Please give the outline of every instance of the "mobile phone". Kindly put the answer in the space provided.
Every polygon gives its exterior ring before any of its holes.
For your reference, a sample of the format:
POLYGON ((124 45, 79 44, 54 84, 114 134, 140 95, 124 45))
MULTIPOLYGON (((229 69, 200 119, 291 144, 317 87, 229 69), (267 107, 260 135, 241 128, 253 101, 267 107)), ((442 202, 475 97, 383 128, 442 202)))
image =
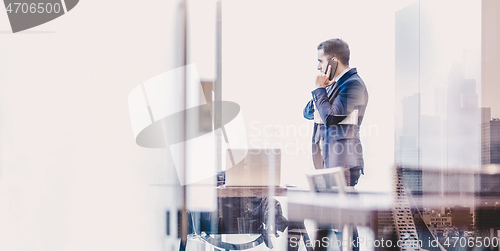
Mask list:
POLYGON ((335 74, 338 64, 338 62, 333 60, 334 59, 330 59, 329 61, 328 59, 328 63, 327 65, 324 73, 326 74, 328 70, 328 66, 331 66, 331 69, 329 79, 330 81, 334 79, 335 74))

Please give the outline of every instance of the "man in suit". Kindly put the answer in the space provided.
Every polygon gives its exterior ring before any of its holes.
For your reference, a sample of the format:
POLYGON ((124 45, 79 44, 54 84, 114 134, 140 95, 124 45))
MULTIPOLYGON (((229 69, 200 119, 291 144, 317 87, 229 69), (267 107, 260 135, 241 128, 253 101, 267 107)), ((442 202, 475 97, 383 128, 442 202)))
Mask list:
MULTIPOLYGON (((361 143, 359 137, 359 128, 362 122, 368 99, 368 94, 363 80, 358 76, 356 68, 349 67, 350 52, 348 44, 340 39, 330 39, 318 44, 318 69, 322 72, 316 79, 316 89, 312 91, 312 100, 308 102, 303 112, 304 118, 315 121, 313 131, 312 146, 313 162, 316 169, 331 168, 340 166, 345 169, 346 182, 348 186, 356 185, 361 174, 364 174, 364 164, 361 143), (336 61, 338 65, 336 69, 327 68, 328 60, 336 61), (330 71, 335 71, 333 80, 329 80, 330 71)), ((329 230, 319 229, 316 236, 316 241, 328 236, 329 230)), ((356 228, 353 232, 353 239, 357 239, 358 235, 356 228)), ((326 250, 326 247, 315 247, 315 250, 326 250)), ((352 250, 360 250, 355 245, 352 250)))
POLYGON ((356 185, 360 175, 364 173, 364 168, 362 148, 359 136, 359 129, 361 125, 368 100, 368 94, 364 83, 357 73, 356 68, 349 67, 350 51, 347 43, 340 39, 331 39, 318 44, 318 69, 322 72, 316 79, 316 89, 311 92, 313 97, 304 108, 303 114, 306 119, 314 120, 314 125, 312 143, 313 162, 316 169, 329 168, 341 166, 346 169, 346 181, 349 186, 356 185), (328 60, 339 62, 336 69, 327 69, 328 60), (335 70, 334 79, 329 81, 330 70, 335 70), (346 115, 352 115, 346 119, 346 115))

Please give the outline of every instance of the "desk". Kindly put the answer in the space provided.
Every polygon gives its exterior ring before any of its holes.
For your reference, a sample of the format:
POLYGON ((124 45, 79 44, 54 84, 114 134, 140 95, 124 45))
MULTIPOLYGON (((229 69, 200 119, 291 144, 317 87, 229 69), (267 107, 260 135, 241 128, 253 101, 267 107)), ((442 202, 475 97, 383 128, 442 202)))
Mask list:
MULTIPOLYGON (((345 194, 331 193, 313 192, 303 189, 288 189, 287 193, 288 199, 288 220, 292 222, 302 222, 306 219, 315 220, 318 224, 318 228, 329 229, 342 229, 344 241, 349 240, 351 233, 351 228, 357 226, 366 226, 373 230, 376 236, 378 224, 377 212, 380 210, 390 210, 393 198, 391 193, 384 193, 364 192, 360 191, 356 194, 345 194)), ((348 246, 342 250, 351 250, 348 246)))

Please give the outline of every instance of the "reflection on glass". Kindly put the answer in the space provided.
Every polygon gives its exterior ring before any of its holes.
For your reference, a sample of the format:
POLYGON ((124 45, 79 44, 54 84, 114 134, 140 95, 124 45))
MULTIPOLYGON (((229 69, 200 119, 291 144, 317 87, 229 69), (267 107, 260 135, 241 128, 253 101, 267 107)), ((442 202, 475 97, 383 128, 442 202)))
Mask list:
POLYGON ((403 241, 405 250, 466 250, 460 243, 450 243, 460 247, 450 249, 446 241, 456 237, 458 241, 479 237, 498 238, 500 232, 498 198, 500 194, 499 173, 496 167, 487 164, 500 162, 500 119, 500 110, 483 90, 495 90, 487 86, 488 75, 481 66, 481 59, 498 60, 483 50, 495 48, 491 42, 482 41, 488 33, 479 34, 480 27, 488 27, 488 14, 492 8, 500 8, 490 1, 467 3, 459 7, 450 0, 438 3, 422 0, 398 10, 395 14, 395 115, 394 168, 391 180, 393 193, 378 193, 346 187, 344 173, 308 173, 310 184, 309 189, 279 188, 280 156, 254 152, 261 149, 248 149, 246 139, 231 141, 231 135, 245 134, 243 117, 237 117, 230 123, 243 125, 225 129, 218 134, 223 144, 220 148, 222 166, 227 168, 218 174, 217 211, 189 211, 189 231, 202 241, 223 249, 272 248, 279 250, 307 249, 320 245, 331 245, 335 250, 352 238, 364 241, 362 250, 374 250, 385 244, 403 241), (288 231, 287 247, 276 241, 275 234, 281 234, 286 227, 288 231), (367 234, 355 231, 357 227, 369 229, 367 234), (325 242, 317 236, 327 238, 325 242), (220 234, 230 234, 224 238, 220 234), (236 234, 247 235, 240 238, 236 234))
MULTIPOLYGON (((451 2, 436 4, 423 0, 399 10, 396 14, 396 100, 395 162, 398 166, 398 180, 403 184, 397 191, 409 199, 403 206, 411 210, 411 228, 415 228, 420 240, 435 240, 434 244, 423 242, 422 248, 430 250, 449 249, 446 240, 460 240, 484 238, 498 240, 500 225, 497 221, 500 212, 497 208, 500 192, 497 168, 487 165, 495 163, 497 154, 500 148, 495 135, 499 132, 497 120, 492 118, 492 113, 500 114, 498 103, 491 102, 492 93, 484 90, 496 90, 486 76, 492 71, 484 66, 498 61, 498 54, 492 45, 491 28, 499 23, 491 18, 491 9, 499 9, 500 5, 492 1, 474 2, 450 11, 451 2), (463 14, 469 16, 466 23, 463 19, 463 14), (446 19, 441 13, 448 9, 446 19)), ((468 246, 451 242, 452 250, 465 250, 468 246)), ((407 215, 394 214, 395 220, 403 221, 407 215)), ((396 225, 397 238, 403 237, 398 231, 405 231, 396 225)))

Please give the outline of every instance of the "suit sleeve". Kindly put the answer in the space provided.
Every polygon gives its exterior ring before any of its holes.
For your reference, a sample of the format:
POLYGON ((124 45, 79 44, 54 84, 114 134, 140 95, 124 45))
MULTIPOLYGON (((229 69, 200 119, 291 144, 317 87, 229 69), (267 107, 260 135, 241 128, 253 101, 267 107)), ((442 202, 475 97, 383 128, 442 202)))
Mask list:
POLYGON ((313 100, 310 100, 305 107, 303 111, 303 117, 309 120, 313 120, 314 118, 314 105, 313 100))
POLYGON ((336 98, 332 101, 329 100, 325 88, 318 88, 312 92, 314 101, 321 117, 323 121, 325 121, 327 126, 335 125, 341 121, 340 117, 335 117, 335 115, 348 115, 353 111, 355 106, 364 104, 364 96, 363 85, 358 81, 346 81, 340 87, 340 91, 336 98))

